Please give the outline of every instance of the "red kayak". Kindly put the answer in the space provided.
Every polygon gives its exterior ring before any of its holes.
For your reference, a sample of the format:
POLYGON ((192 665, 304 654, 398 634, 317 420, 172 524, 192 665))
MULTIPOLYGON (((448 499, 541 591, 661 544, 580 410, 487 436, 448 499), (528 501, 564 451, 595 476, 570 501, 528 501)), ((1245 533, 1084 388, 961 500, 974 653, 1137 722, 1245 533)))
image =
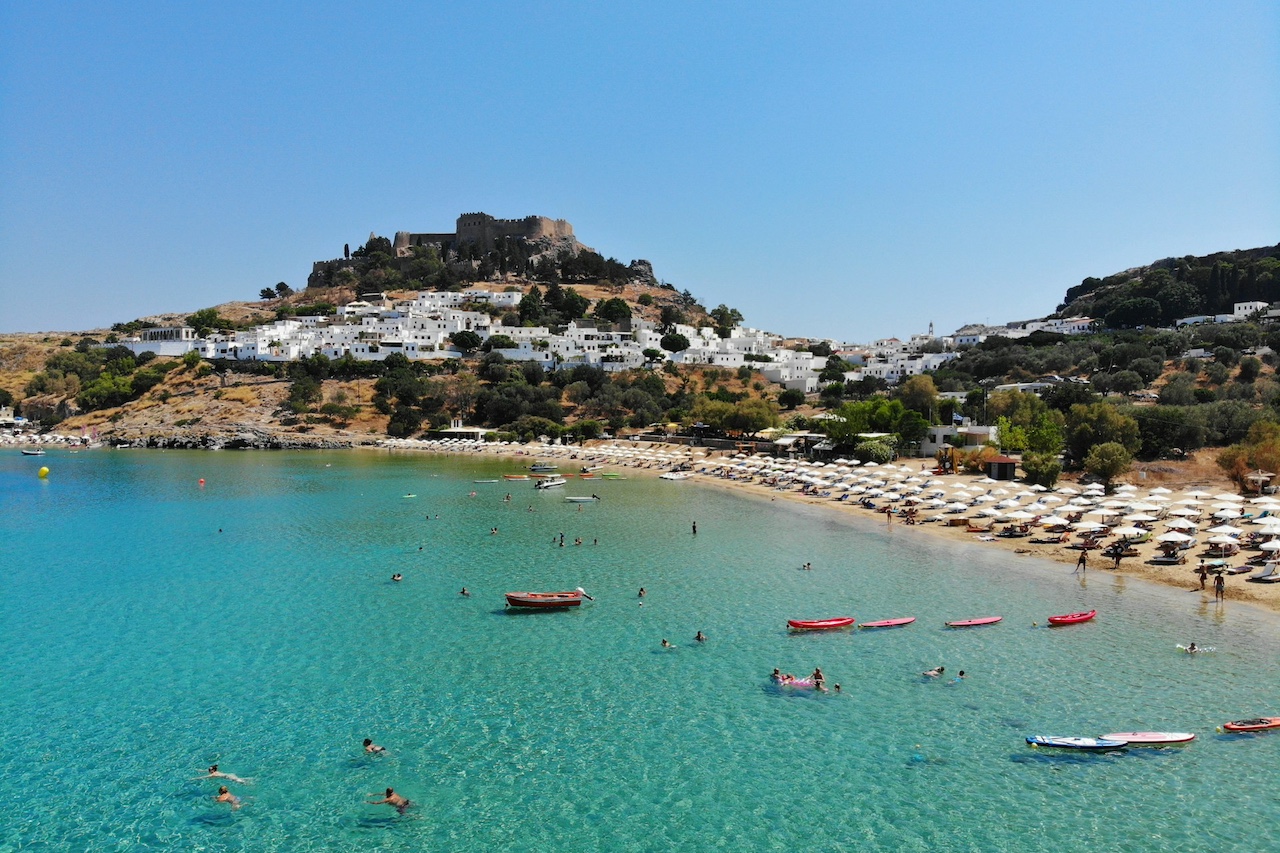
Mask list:
POLYGON ((972 619, 946 622, 945 626, 953 628, 972 627, 993 624, 1000 622, 1003 617, 999 616, 991 616, 972 619))
POLYGON ((1222 726, 1224 730, 1232 732, 1245 732, 1260 731, 1277 728, 1280 728, 1280 717, 1265 717, 1236 721, 1227 723, 1222 726))
POLYGON ((798 631, 814 631, 844 628, 853 626, 855 622, 855 617, 838 617, 822 620, 788 620, 787 624, 790 629, 798 631))
POLYGON ((1094 619, 1097 613, 1096 609, 1088 611, 1047 617, 1049 625, 1063 625, 1074 624, 1088 621, 1094 619))
POLYGON ((859 627, 863 629, 886 628, 903 626, 911 623, 915 621, 915 617, 906 617, 862 623, 859 627))

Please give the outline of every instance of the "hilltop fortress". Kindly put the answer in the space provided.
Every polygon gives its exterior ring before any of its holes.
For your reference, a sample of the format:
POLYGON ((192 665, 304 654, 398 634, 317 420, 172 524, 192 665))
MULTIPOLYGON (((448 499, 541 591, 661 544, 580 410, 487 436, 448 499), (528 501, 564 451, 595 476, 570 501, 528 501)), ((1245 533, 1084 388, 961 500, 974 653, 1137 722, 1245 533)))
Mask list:
POLYGON ((461 214, 457 219, 454 233, 431 233, 397 232, 392 244, 398 256, 409 255, 411 247, 432 244, 455 247, 470 243, 477 244, 483 251, 492 248, 496 240, 503 238, 519 238, 531 241, 545 240, 554 243, 569 243, 574 250, 581 247, 574 235, 573 226, 566 220, 533 215, 518 219, 498 219, 482 212, 461 214))

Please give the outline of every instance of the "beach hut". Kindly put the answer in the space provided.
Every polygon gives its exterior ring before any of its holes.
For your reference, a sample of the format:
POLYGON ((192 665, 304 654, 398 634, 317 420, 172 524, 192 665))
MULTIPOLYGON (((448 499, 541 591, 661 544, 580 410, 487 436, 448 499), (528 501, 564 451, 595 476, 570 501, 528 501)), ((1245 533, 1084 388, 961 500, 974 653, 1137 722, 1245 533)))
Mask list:
POLYGON ((1016 475, 1017 460, 1004 456, 997 456, 986 460, 985 465, 987 476, 993 480, 1014 480, 1016 475))

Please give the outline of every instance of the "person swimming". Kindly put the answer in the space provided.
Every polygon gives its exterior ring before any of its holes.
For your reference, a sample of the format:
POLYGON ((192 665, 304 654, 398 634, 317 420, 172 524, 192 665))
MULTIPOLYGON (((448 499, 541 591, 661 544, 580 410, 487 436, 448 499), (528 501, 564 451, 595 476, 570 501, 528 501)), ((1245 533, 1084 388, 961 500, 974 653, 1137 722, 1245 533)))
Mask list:
POLYGON ((665 637, 661 641, 661 647, 666 648, 675 648, 665 637))
POLYGON ((945 670, 945 666, 940 666, 936 668, 928 671, 920 673, 923 677, 932 678, 937 678, 944 674, 945 670))
POLYGON ((241 807, 241 802, 239 798, 229 792, 228 788, 224 785, 219 787, 218 792, 214 798, 216 802, 222 802, 229 803, 234 811, 241 807))
POLYGON ((364 751, 369 754, 382 754, 386 752, 384 747, 374 744, 371 739, 366 738, 363 742, 364 751))
POLYGON ((706 641, 706 636, 700 630, 696 632, 694 640, 697 642, 702 643, 706 641))
POLYGON ((219 770, 219 764, 213 764, 208 768, 207 775, 195 778, 200 779, 222 778, 235 783, 244 784, 249 784, 248 780, 239 777, 233 774, 226 773, 219 770))
POLYGON ((385 804, 396 808, 398 812, 402 814, 411 806, 411 801, 396 793, 393 788, 389 787, 385 789, 385 794, 383 799, 375 801, 366 801, 367 804, 376 805, 385 804))
POLYGON ((402 574, 396 573, 391 576, 391 580, 394 582, 402 582, 403 578, 402 574))
POLYGON ((460 595, 464 597, 470 597, 471 593, 465 586, 460 591, 460 595))

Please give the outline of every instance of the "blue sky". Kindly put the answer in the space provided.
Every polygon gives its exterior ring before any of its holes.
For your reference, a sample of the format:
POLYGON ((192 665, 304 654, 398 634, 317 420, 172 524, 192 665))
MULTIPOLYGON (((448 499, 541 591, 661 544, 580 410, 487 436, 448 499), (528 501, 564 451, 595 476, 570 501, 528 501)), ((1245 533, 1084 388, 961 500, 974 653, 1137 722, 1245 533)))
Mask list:
POLYGON ((248 298, 281 280, 301 287, 314 260, 332 257, 376 232, 449 230, 459 212, 566 217, 584 242, 617 259, 649 258, 660 276, 712 307, 723 302, 742 311, 748 324, 783 333, 859 341, 975 322, 1023 319, 1051 313, 1071 284, 1162 258, 1280 242, 1280 5, 1273 3, 799 3, 504 4, 198 4, 137 2, 0 5, 0 331, 73 330, 248 298))

